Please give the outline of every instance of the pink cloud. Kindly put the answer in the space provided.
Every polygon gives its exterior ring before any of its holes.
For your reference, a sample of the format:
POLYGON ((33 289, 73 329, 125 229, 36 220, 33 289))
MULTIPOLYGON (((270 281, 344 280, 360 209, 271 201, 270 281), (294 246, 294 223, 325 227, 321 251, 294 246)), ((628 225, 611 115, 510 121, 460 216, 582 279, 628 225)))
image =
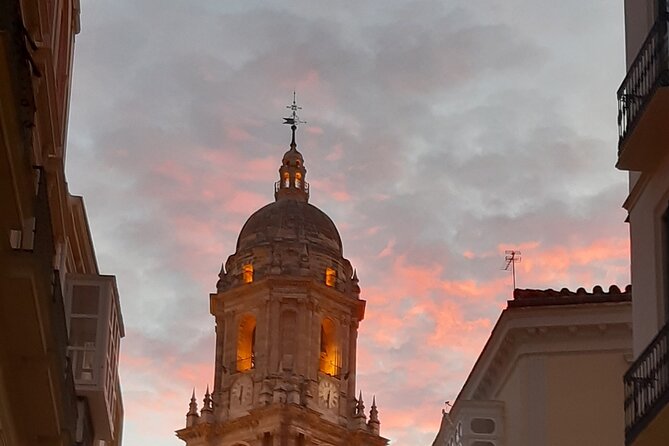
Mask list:
POLYGON ((332 149, 325 158, 325 160, 330 161, 335 161, 341 159, 343 155, 343 146, 340 144, 335 144, 332 148, 332 149))
POLYGON ((182 165, 178 164, 175 160, 167 159, 157 163, 153 168, 153 171, 163 178, 176 183, 180 186, 187 187, 193 185, 193 177, 190 171, 182 165))
POLYGON ((226 126, 225 131, 226 137, 232 141, 238 143, 248 142, 253 139, 251 135, 244 129, 240 127, 230 126, 226 126))
POLYGON ((393 254, 393 247, 394 249, 396 243, 396 239, 393 238, 388 241, 386 245, 383 249, 377 256, 377 258, 380 258, 389 256, 393 254))

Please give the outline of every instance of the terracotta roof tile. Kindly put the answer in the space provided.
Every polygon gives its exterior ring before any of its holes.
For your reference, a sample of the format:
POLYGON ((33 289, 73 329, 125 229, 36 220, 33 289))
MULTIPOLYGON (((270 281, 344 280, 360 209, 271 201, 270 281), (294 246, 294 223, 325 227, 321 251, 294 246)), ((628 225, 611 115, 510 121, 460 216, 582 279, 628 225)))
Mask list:
POLYGON ((624 291, 621 291, 617 285, 611 285, 606 293, 601 286, 598 285, 593 288, 592 292, 587 292, 582 286, 575 291, 564 288, 558 291, 551 289, 542 290, 532 289, 514 289, 514 299, 507 302, 507 308, 538 306, 567 305, 595 303, 618 302, 627 302, 631 301, 631 285, 627 285, 624 291))

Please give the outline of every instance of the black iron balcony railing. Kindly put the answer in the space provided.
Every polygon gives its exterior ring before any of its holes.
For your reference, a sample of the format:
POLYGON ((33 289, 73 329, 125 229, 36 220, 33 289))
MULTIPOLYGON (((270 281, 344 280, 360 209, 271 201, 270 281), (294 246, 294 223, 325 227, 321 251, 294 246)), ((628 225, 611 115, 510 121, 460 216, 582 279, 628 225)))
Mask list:
POLYGON ((658 86, 669 86, 669 43, 667 33, 667 14, 661 14, 654 24, 630 68, 617 93, 618 103, 619 153, 626 137, 636 124, 644 109, 658 86))
POLYGON ((625 415, 625 430, 626 444, 630 444, 633 440, 669 401, 669 324, 666 324, 627 371, 624 377, 625 399, 624 403, 625 415))

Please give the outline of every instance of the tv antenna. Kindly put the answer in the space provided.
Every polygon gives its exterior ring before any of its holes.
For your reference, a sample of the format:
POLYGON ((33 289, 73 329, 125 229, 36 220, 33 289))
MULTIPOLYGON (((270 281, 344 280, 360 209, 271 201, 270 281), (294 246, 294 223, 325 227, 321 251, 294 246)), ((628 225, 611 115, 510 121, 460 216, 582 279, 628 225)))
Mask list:
POLYGON ((517 250, 505 250, 505 264, 503 270, 507 271, 511 270, 512 275, 513 287, 514 291, 516 288, 516 282, 515 265, 517 262, 521 262, 522 258, 521 257, 521 252, 517 250))

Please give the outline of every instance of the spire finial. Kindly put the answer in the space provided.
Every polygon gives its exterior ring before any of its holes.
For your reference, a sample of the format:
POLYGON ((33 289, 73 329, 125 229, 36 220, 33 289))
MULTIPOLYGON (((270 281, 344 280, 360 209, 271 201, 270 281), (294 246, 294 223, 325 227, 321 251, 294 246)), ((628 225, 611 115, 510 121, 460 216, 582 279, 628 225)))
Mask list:
POLYGON ((198 409, 195 394, 195 389, 193 389, 193 391, 191 399, 189 405, 189 410, 187 414, 187 417, 197 417, 198 415, 198 409))
POLYGON ((375 396, 374 394, 372 404, 370 412, 370 421, 374 422, 378 422, 378 410, 376 405, 375 396))
POLYGON ((213 401, 209 390, 209 386, 207 384, 206 394, 205 392, 203 403, 203 407, 201 411, 202 414, 211 413, 213 410, 213 401))
POLYGON ((368 425, 372 433, 378 435, 380 434, 380 423, 378 415, 378 410, 376 405, 375 396, 373 396, 373 400, 370 412, 368 425))
POLYGON ((291 105, 285 106, 292 111, 291 116, 284 118, 284 124, 290 124, 291 126, 292 134, 291 149, 295 150, 296 146, 297 147, 295 139, 296 131, 299 124, 307 123, 304 121, 300 120, 298 114, 297 116, 297 111, 303 109, 296 104, 296 93, 294 90, 293 95, 293 101, 291 105))

